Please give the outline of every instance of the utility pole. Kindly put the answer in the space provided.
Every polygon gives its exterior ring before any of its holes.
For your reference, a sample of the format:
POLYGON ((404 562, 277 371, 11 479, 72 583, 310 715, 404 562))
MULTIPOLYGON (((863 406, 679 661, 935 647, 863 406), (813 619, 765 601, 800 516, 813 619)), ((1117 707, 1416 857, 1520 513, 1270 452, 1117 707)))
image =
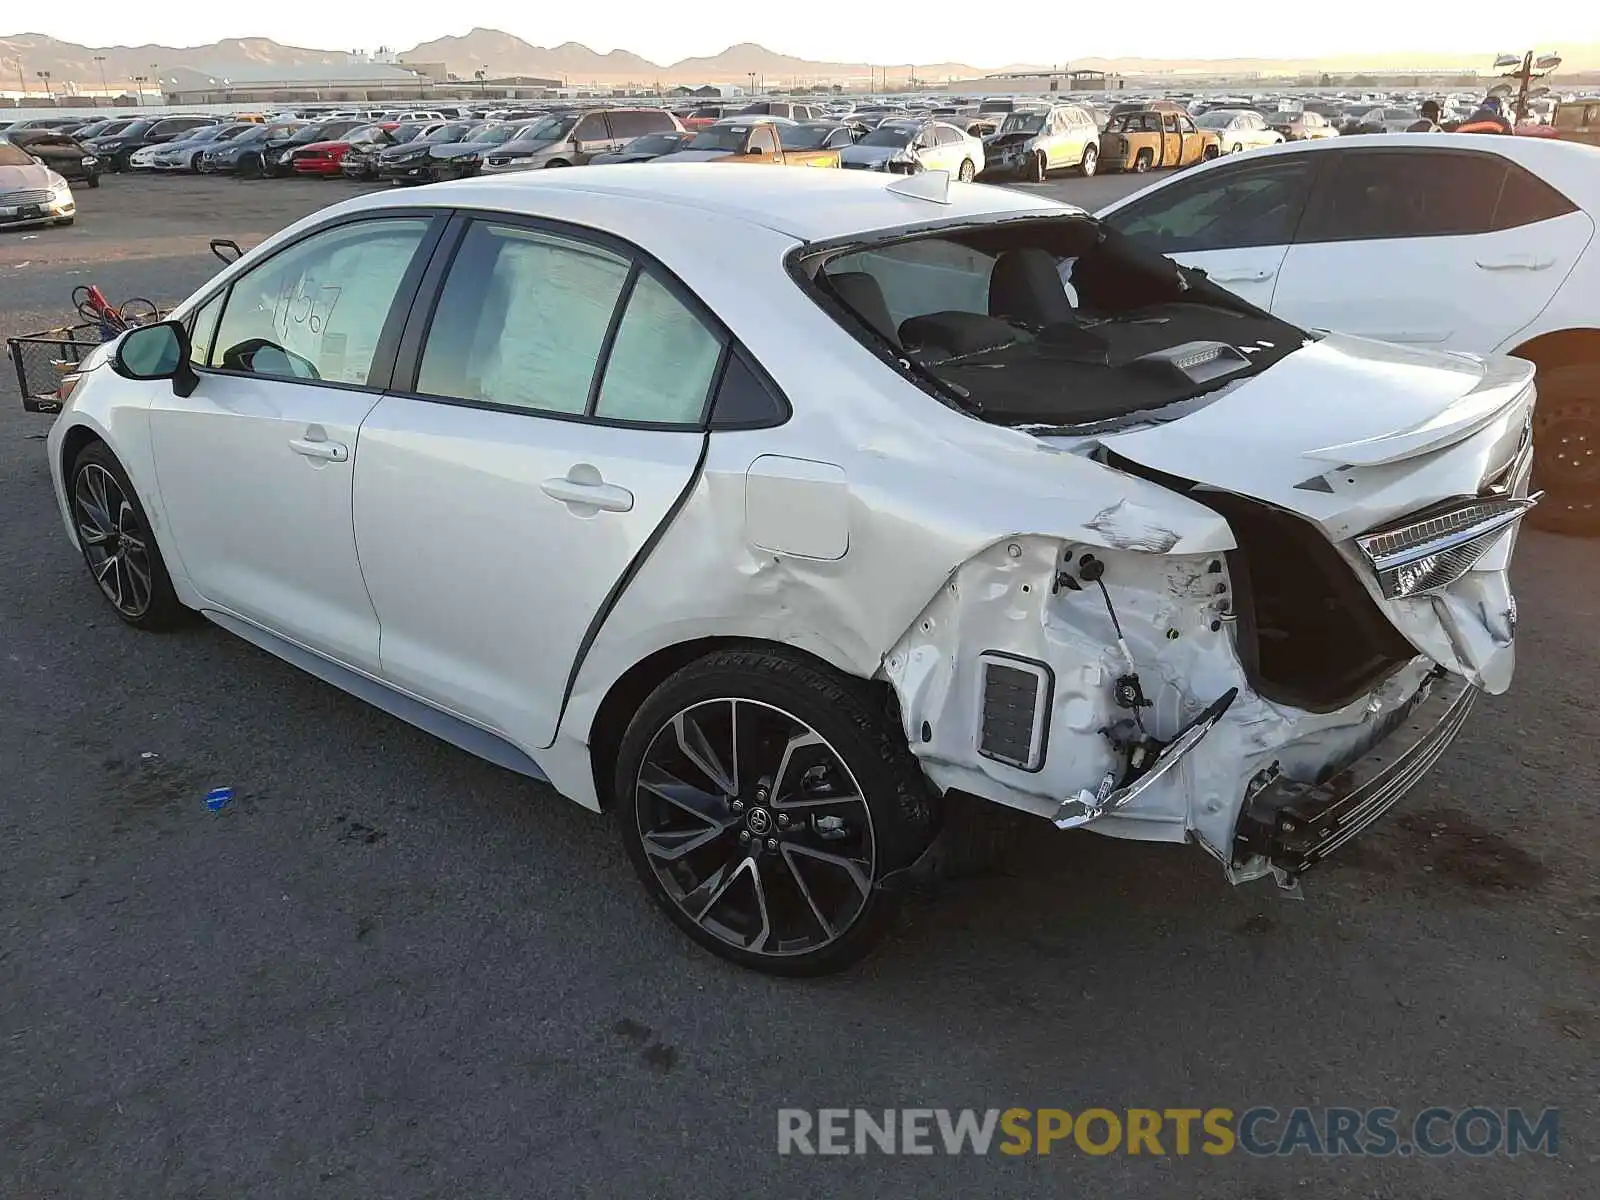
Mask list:
POLYGON ((98 67, 102 84, 102 93, 107 94, 109 90, 106 80, 105 69, 106 56, 102 55, 95 55, 94 60, 98 67))

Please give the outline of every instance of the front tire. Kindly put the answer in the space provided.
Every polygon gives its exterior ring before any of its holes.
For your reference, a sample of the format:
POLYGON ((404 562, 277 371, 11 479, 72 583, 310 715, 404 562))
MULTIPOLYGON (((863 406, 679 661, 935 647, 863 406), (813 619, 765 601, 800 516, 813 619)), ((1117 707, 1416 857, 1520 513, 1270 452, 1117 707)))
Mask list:
POLYGON ((96 188, 100 187, 100 176, 97 174, 87 176, 84 181, 87 187, 92 188, 96 188))
POLYGON ((894 894, 877 885, 887 874, 910 865, 927 848, 934 831, 933 797, 900 729, 866 685, 790 652, 742 649, 716 652, 680 670, 661 684, 634 715, 619 749, 613 793, 627 851, 646 889, 672 922, 701 946, 734 963, 776 975, 809 976, 839 971, 859 960, 882 938, 893 914, 894 894))
POLYGON ((1098 156, 1097 147, 1090 145, 1085 147, 1080 163, 1080 172, 1083 177, 1088 178, 1095 176, 1098 166, 1098 156))
POLYGON ((1554 532, 1585 536, 1600 535, 1600 364, 1578 364, 1539 372, 1537 383, 1539 395, 1534 415, 1535 454, 1532 485, 1535 490, 1545 490, 1546 496, 1528 515, 1530 525, 1554 532))
POLYGON ((1043 154, 1035 154, 1030 163, 1028 177, 1031 182, 1040 183, 1046 182, 1048 177, 1047 160, 1043 154))
POLYGON ((104 444, 95 440, 82 449, 71 465, 67 480, 69 504, 80 548, 96 586, 124 622, 145 630, 167 629, 181 623, 189 614, 178 599, 139 498, 120 463, 104 444))
POLYGON ((1238 154, 1242 152, 1243 148, 1242 144, 1235 143, 1231 147, 1229 153, 1232 154, 1238 154))

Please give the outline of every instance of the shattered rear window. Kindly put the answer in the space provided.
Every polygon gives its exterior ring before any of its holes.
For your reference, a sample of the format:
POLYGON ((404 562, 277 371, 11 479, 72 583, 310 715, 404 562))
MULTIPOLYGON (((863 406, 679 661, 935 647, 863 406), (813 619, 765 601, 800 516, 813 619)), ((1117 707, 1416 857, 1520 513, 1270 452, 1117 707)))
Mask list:
POLYGON ((854 329, 913 378, 954 405, 997 424, 1083 426, 1148 414, 1258 372, 1302 345, 1307 335, 1089 217, 1074 216, 968 224, 811 252, 804 261, 825 300, 851 317, 854 329))

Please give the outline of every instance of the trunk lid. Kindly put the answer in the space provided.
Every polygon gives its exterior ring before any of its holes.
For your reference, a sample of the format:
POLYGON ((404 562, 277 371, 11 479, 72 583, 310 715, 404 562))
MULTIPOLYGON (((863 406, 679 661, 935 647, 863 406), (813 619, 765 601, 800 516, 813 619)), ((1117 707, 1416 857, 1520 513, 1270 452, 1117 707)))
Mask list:
MULTIPOLYGON (((1505 691, 1513 669, 1516 608, 1507 573, 1518 524, 1511 519, 1456 551, 1475 556, 1471 567, 1446 584, 1402 596, 1382 577, 1372 556, 1411 546, 1421 551, 1451 544, 1451 524, 1467 498, 1482 496, 1508 514, 1526 494, 1532 457, 1529 431, 1534 398, 1532 365, 1517 359, 1447 355, 1334 334, 1309 343, 1258 375, 1219 390, 1212 402, 1169 421, 1096 437, 1102 447, 1142 467, 1196 484, 1199 500, 1207 490, 1233 493, 1300 516, 1337 547, 1390 622, 1424 655, 1491 692, 1505 691), (1360 535, 1414 526, 1373 543, 1360 535)), ((1404 570, 1444 569, 1447 558, 1404 570)))

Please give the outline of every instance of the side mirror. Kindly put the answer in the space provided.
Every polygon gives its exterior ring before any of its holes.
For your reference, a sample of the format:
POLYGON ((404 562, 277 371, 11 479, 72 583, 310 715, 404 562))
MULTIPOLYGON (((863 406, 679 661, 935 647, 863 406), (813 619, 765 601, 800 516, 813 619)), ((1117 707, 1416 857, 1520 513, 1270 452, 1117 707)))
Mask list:
POLYGON ((122 377, 135 380, 171 379, 175 394, 185 397, 192 394, 199 381, 190 362, 191 345, 187 331, 179 322, 166 321, 129 330, 118 342, 111 364, 114 371, 122 377))

